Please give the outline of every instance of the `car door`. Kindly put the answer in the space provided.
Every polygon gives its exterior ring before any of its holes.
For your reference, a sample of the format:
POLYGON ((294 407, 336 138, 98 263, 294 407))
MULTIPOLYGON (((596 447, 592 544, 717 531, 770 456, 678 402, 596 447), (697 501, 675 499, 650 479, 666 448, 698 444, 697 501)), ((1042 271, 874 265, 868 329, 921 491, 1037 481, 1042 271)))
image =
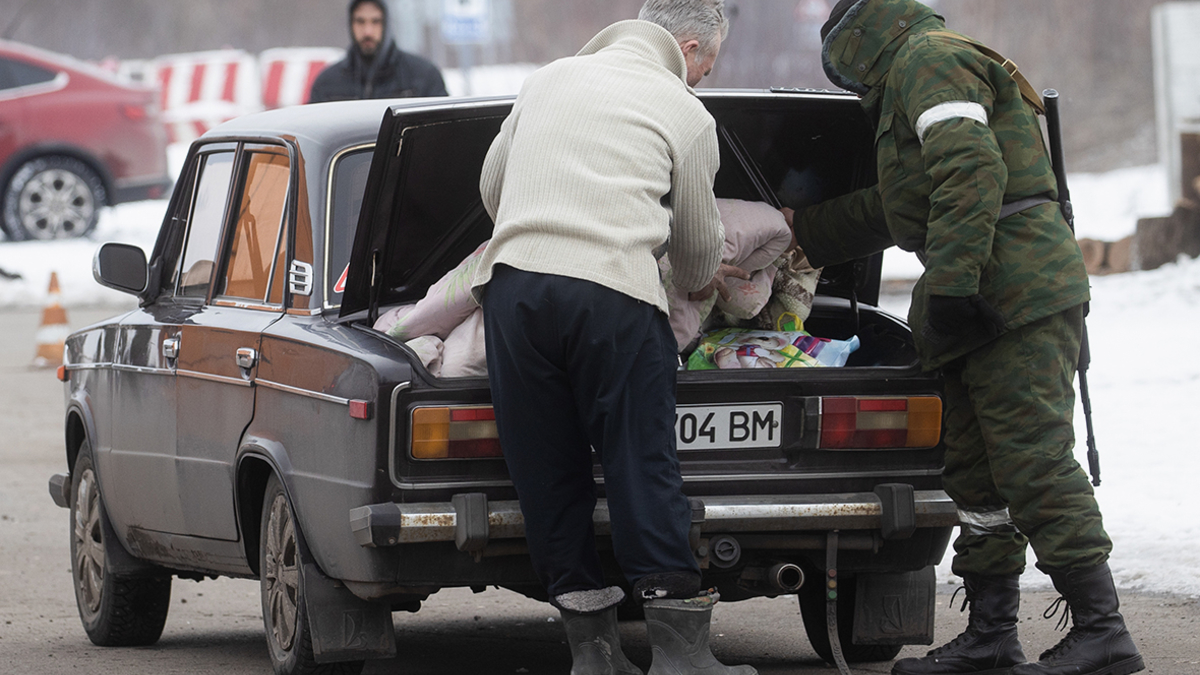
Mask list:
POLYGON ((206 303, 179 328, 176 405, 176 476, 186 535, 235 541, 238 537, 234 492, 234 463, 243 432, 254 415, 255 386, 262 331, 282 316, 286 274, 287 242, 285 221, 292 177, 289 150, 285 145, 242 144, 235 166, 231 205, 206 303))
POLYGON ((116 329, 111 397, 111 418, 95 440, 98 471, 105 486, 106 505, 114 523, 147 531, 178 533, 186 531, 177 476, 177 369, 182 326, 202 309, 206 300, 226 213, 235 159, 236 144, 209 144, 191 156, 168 209, 168 217, 152 260, 155 271, 151 279, 159 288, 156 300, 126 315, 116 329))

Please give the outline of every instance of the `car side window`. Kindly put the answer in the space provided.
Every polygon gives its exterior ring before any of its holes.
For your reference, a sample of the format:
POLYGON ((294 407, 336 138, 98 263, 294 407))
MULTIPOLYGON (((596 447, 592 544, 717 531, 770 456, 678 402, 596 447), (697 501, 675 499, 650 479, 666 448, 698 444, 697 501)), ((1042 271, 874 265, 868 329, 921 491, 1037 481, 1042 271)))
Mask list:
POLYGON ((179 276, 176 295, 187 297, 206 297, 212 277, 228 196, 234 157, 234 152, 219 152, 205 155, 199 168, 199 176, 188 222, 182 263, 178 269, 179 276))
POLYGON ((333 179, 331 187, 327 261, 326 302, 331 306, 340 305, 357 225, 373 153, 373 146, 346 153, 339 158, 333 169, 333 179))
POLYGON ((44 68, 13 59, 5 58, 0 58, 0 90, 4 90, 52 81, 56 76, 55 72, 44 68))
POLYGON ((31 64, 20 61, 12 60, 9 64, 10 73, 17 87, 27 86, 44 83, 54 80, 57 75, 56 72, 31 64))
POLYGON ((241 193, 238 200, 229 251, 216 296, 256 301, 260 303, 281 304, 286 260, 286 245, 283 224, 290 175, 288 155, 282 147, 247 151, 242 167, 241 193))
POLYGON ((0 91, 11 89, 17 86, 15 78, 10 71, 10 65, 12 60, 0 57, 0 91))

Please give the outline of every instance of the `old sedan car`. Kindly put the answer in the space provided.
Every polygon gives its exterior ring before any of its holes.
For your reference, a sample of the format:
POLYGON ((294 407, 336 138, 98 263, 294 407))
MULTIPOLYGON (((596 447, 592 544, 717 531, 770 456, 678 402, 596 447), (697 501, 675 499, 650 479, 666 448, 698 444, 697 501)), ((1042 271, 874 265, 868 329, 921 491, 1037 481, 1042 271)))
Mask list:
MULTIPOLYGON (((97 253, 94 272, 101 283, 138 295, 140 308, 72 334, 66 348, 66 467, 49 482, 53 498, 73 513, 72 564, 80 614, 89 637, 99 645, 152 644, 166 620, 171 577, 258 577, 269 652, 278 673, 299 673, 330 663, 354 670, 364 660, 396 653, 391 611, 413 610, 441 588, 499 586, 544 599, 529 562, 520 510, 500 452, 486 377, 435 377, 408 344, 372 328, 382 312, 414 302, 488 238, 493 226, 480 201, 478 184, 483 158, 513 100, 497 99, 326 103, 251 115, 220 125, 193 143, 150 257, 135 247, 107 243, 97 253)), ((919 370, 908 326, 878 309, 880 256, 826 270, 807 329, 817 335, 862 341, 844 368, 680 372, 678 451, 693 512, 693 541, 705 578, 728 601, 796 593, 811 644, 828 660, 840 649, 851 661, 891 659, 902 645, 932 641, 933 570, 957 521, 955 507, 941 488, 941 380, 919 370)), ((719 124, 722 152, 717 196, 800 205, 870 183, 872 138, 853 96, 826 92, 728 91, 701 95, 719 124)), ((611 551, 602 476, 597 472, 596 530, 601 551, 611 551)), ((625 584, 609 555, 613 583, 625 584)))
POLYGON ((112 75, 88 64, 21 44, 0 40, 0 227, 10 240, 65 238, 83 236, 95 227, 102 206, 164 196, 171 185, 166 158, 167 135, 158 115, 157 93, 151 88, 121 84, 112 75))

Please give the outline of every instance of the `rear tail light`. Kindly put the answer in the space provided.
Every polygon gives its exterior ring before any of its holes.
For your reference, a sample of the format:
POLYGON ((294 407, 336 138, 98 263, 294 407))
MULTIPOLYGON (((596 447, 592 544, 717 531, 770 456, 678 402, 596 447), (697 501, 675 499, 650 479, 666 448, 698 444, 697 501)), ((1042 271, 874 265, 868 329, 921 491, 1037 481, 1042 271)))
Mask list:
POLYGON ((411 439, 411 452, 414 459, 446 459, 502 457, 493 408, 489 406, 470 406, 466 407, 423 407, 412 410, 411 439))
POLYGON ((121 111, 125 117, 133 121, 143 121, 147 119, 149 115, 146 107, 141 105, 127 104, 123 104, 121 107, 121 111))
POLYGON ((934 396, 917 397, 822 397, 821 402, 821 419, 820 448, 831 449, 922 448, 935 446, 940 438, 942 411, 941 399, 934 396))

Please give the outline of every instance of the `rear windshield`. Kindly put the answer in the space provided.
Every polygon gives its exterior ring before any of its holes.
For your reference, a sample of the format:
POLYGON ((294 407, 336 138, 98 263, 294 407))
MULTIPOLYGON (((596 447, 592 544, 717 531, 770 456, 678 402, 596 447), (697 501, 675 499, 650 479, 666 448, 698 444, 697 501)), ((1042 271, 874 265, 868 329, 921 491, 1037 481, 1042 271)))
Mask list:
POLYGON ((338 307, 341 303, 347 269, 357 226, 373 152, 373 145, 343 154, 336 162, 332 171, 332 189, 330 197, 330 214, 328 235, 326 295, 326 307, 338 307))

